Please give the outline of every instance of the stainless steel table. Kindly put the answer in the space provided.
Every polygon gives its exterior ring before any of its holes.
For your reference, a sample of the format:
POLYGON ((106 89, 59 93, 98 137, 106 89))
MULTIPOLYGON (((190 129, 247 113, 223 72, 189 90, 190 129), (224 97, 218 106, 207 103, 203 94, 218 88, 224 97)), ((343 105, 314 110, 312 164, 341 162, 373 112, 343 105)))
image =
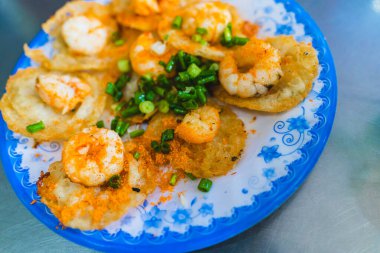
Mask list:
MULTIPOLYGON (((238 236, 225 242, 205 250, 202 252, 292 252, 327 252, 380 252, 380 0, 301 0, 299 1, 317 22, 324 33, 331 47, 337 69, 339 86, 338 107, 336 119, 330 139, 317 165, 305 183, 293 197, 275 213, 261 223, 238 236)), ((89 250, 63 239, 45 227, 26 210, 17 198, 6 179, 2 168, 0 170, 0 252, 91 252, 89 250)), ((38 32, 41 23, 59 7, 65 0, 0 0, 0 80, 2 90, 8 75, 21 52, 23 43, 30 40, 38 32)))

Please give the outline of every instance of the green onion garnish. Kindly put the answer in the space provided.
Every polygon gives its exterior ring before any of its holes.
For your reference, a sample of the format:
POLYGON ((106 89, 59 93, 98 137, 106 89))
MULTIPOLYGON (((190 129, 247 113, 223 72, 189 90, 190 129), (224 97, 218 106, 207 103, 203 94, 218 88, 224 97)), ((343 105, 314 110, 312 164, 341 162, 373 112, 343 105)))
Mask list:
POLYGON ((234 38, 233 36, 233 41, 234 45, 238 45, 242 46, 246 44, 249 40, 249 38, 239 37, 235 36, 234 38))
POLYGON ((116 189, 120 188, 121 184, 121 179, 120 175, 115 175, 113 176, 109 179, 108 184, 111 188, 116 189))
POLYGON ((140 111, 145 114, 148 114, 154 111, 155 107, 156 106, 152 103, 154 102, 149 101, 145 101, 141 103, 140 102, 139 107, 140 111))
POLYGON ((178 55, 178 59, 181 66, 182 70, 185 70, 186 68, 186 64, 185 59, 186 53, 182 50, 180 50, 177 55, 178 55))
POLYGON ((44 125, 43 121, 40 121, 38 122, 27 126, 26 129, 29 133, 35 133, 44 129, 45 129, 45 125, 44 125))
POLYGON ((133 156, 137 161, 140 157, 140 153, 139 152, 135 152, 133 156))
POLYGON ((167 154, 170 153, 170 145, 167 143, 162 143, 161 146, 161 151, 163 154, 167 154))
POLYGON ((113 97, 113 100, 116 102, 120 101, 123 96, 123 92, 119 91, 116 91, 116 92, 113 97))
POLYGON ((191 173, 186 172, 185 174, 192 180, 196 180, 197 178, 191 173))
POLYGON ((154 101, 154 100, 156 97, 156 95, 154 91, 152 90, 150 90, 146 92, 145 96, 146 100, 150 101, 154 101))
POLYGON ((181 82, 185 82, 190 80, 190 74, 189 76, 188 72, 180 72, 178 73, 179 79, 181 82))
POLYGON ((169 183, 171 186, 175 186, 177 181, 178 176, 175 172, 174 175, 173 173, 170 179, 169 183))
POLYGON ((122 117, 127 118, 125 117, 130 117, 132 116, 140 113, 139 107, 136 105, 137 106, 132 106, 127 108, 122 111, 121 112, 122 117))
POLYGON ((207 46, 208 44, 208 42, 206 40, 202 39, 199 43, 203 46, 207 46))
POLYGON ((156 152, 160 152, 161 148, 160 149, 160 144, 156 141, 152 141, 151 144, 151 148, 156 152))
POLYGON ((170 83, 167 77, 163 74, 162 74, 158 76, 157 79, 158 84, 166 88, 170 88, 170 83))
POLYGON ((201 35, 197 34, 195 34, 192 36, 192 40, 196 42, 200 43, 202 39, 201 35))
POLYGON ((232 25, 230 22, 224 30, 223 34, 223 38, 225 42, 230 42, 232 39, 232 25))
POLYGON ((167 73, 168 72, 169 73, 174 69, 175 65, 175 60, 174 56, 172 56, 169 61, 166 65, 165 69, 167 73))
POLYGON ((114 130, 115 132, 119 119, 119 117, 115 117, 111 122, 111 130, 114 130))
POLYGON ((131 138, 135 138, 140 136, 144 134, 145 130, 143 129, 139 129, 134 131, 133 131, 129 133, 131 138))
POLYGON ((160 102, 159 100, 158 106, 158 110, 163 113, 168 113, 170 108, 169 107, 169 103, 165 100, 161 100, 160 102))
POLYGON ((211 75, 213 76, 209 76, 201 79, 197 81, 198 86, 199 85, 203 85, 208 83, 215 82, 217 79, 215 75, 211 75))
POLYGON ((145 93, 141 91, 137 91, 134 96, 134 100, 135 104, 139 105, 141 102, 145 101, 145 93))
POLYGON ((202 70, 195 64, 193 63, 188 67, 187 72, 192 79, 196 78, 201 72, 202 70))
POLYGON ((169 38, 169 34, 166 34, 163 38, 164 41, 167 41, 169 38))
POLYGON ((155 93, 162 97, 166 96, 165 95, 165 91, 166 92, 164 88, 157 86, 156 86, 153 88, 155 93))
POLYGON ((209 70, 214 71, 215 71, 215 72, 219 70, 219 64, 217 63, 212 63, 209 68, 209 70))
POLYGON ((116 105, 114 108, 114 110, 115 112, 119 112, 127 103, 128 102, 123 101, 117 104, 116 105))
POLYGON ((117 31, 115 33, 114 31, 111 35, 111 41, 114 42, 120 39, 121 37, 120 33, 117 31))
POLYGON ((202 27, 198 27, 197 29, 196 27, 196 33, 198 33, 200 35, 206 35, 208 33, 207 29, 202 27))
POLYGON ((161 138, 161 142, 163 142, 170 141, 174 139, 174 129, 167 129, 162 133, 161 138))
POLYGON ((115 46, 120 46, 124 45, 125 41, 123 39, 119 39, 114 42, 115 46))
POLYGON ((188 100, 190 101, 183 102, 182 105, 185 109, 190 110, 194 110, 198 108, 198 105, 196 101, 194 100, 188 100))
POLYGON ((119 120, 116 127, 115 132, 119 134, 119 136, 121 136, 122 137, 126 132, 129 127, 130 124, 122 121, 123 120, 119 120))
POLYGON ((202 106, 203 105, 206 104, 207 100, 207 98, 202 88, 204 87, 201 86, 196 86, 195 91, 196 89, 196 93, 198 100, 202 106))
POLYGON ((130 72, 131 69, 129 60, 123 59, 121 60, 119 60, 117 64, 118 68, 120 72, 124 72, 125 73, 130 72))
POLYGON ((172 28, 179 29, 181 29, 183 20, 181 16, 176 16, 173 21, 172 24, 172 28))
POLYGON ((106 91, 105 89, 106 94, 113 96, 114 96, 115 92, 117 91, 115 85, 113 83, 109 82, 106 87, 106 91))
POLYGON ((212 181, 208 179, 202 178, 198 185, 198 189, 203 192, 209 192, 212 186, 212 181))
POLYGON ((104 128, 105 126, 104 122, 102 119, 100 122, 99 120, 96 124, 97 128, 104 128))

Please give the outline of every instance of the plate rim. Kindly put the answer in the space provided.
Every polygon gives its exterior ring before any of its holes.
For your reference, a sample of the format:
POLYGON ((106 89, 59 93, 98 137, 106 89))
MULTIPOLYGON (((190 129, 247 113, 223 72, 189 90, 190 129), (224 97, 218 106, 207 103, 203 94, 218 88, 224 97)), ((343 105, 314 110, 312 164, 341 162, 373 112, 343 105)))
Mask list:
MULTIPOLYGON (((174 232, 166 232, 174 235, 160 243, 155 243, 147 238, 148 236, 144 233, 138 238, 144 238, 135 244, 126 244, 125 240, 123 244, 110 243, 104 240, 102 241, 80 234, 76 229, 55 229, 55 226, 51 226, 51 220, 31 205, 29 201, 30 197, 25 191, 19 191, 20 187, 20 183, 17 179, 13 170, 14 163, 8 153, 7 145, 2 145, 0 156, 3 167, 7 178, 18 198, 27 209, 34 216, 47 227, 59 235, 71 241, 83 246, 97 250, 108 251, 124 251, 145 252, 149 250, 160 252, 166 251, 175 252, 191 251, 208 247, 229 239, 239 234, 252 227, 266 218, 273 213, 293 195, 303 183, 312 170, 319 159, 325 147, 331 132, 336 112, 337 96, 338 89, 334 61, 331 52, 322 32, 309 14, 294 0, 275 0, 276 3, 282 3, 287 11, 295 14, 296 19, 298 23, 304 24, 305 28, 305 34, 313 37, 313 44, 316 48, 315 42, 318 38, 317 48, 326 50, 322 57, 318 56, 320 62, 328 63, 329 68, 328 73, 320 74, 319 79, 323 78, 331 81, 331 88, 323 93, 329 100, 329 105, 324 108, 318 108, 316 114, 321 112, 325 119, 325 124, 318 129, 317 136, 320 137, 312 152, 306 151, 308 155, 308 162, 304 165, 297 165, 303 167, 296 179, 291 181, 290 187, 284 187, 287 184, 279 185, 287 191, 279 191, 275 199, 274 203, 269 200, 274 197, 265 192, 255 196, 255 202, 249 208, 260 202, 261 207, 260 211, 251 216, 249 212, 240 213, 240 218, 231 225, 227 222, 218 222, 221 218, 213 218, 212 225, 214 230, 209 233, 202 234, 201 229, 198 232, 198 237, 194 237, 191 232, 187 231, 188 237, 181 238, 181 234, 174 232), (175 233, 179 235, 175 238, 175 233)), ((7 128, 0 112, 0 142, 6 144, 6 132, 7 128)), ((29 44, 31 46, 35 45, 41 42, 46 35, 41 29, 29 44)), ((23 52, 10 74, 14 74, 21 65, 27 58, 23 52)), ((274 181, 272 186, 276 187, 280 181, 284 181, 289 176, 287 175, 274 181)), ((243 207, 234 208, 234 213, 239 213, 239 210, 248 208, 243 206, 243 207)), ((188 230, 199 230, 194 225, 188 230)), ((290 166, 295 165, 293 164, 299 160, 295 160, 290 166)), ((314 127, 309 131, 313 132, 314 127)), ((303 149, 307 144, 300 148, 303 149)))

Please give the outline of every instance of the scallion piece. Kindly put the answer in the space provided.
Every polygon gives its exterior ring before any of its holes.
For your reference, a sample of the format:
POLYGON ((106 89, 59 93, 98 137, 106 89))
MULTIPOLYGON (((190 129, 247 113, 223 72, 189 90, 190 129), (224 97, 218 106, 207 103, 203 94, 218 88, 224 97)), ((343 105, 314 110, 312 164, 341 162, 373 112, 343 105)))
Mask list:
POLYGON ((202 178, 198 185, 198 189, 203 192, 209 192, 212 186, 212 181, 208 179, 202 178))
POLYGON ((199 43, 203 46, 207 46, 208 44, 208 42, 206 40, 202 39, 199 43))
POLYGON ((196 89, 196 93, 198 100, 202 106, 203 105, 206 104, 207 100, 207 98, 204 91, 203 90, 201 86, 197 86, 196 89))
POLYGON ((120 75, 120 76, 115 83, 116 88, 120 91, 125 87, 128 81, 130 81, 130 76, 125 74, 124 74, 120 75))
POLYGON ((188 111, 184 108, 182 106, 173 104, 174 105, 170 105, 170 106, 174 112, 176 114, 183 115, 187 114, 188 111))
POLYGON ((177 55, 178 55, 178 59, 181 66, 182 70, 185 70, 186 68, 186 64, 185 59, 186 53, 182 50, 180 50, 177 55))
POLYGON ((191 173, 186 173, 188 172, 184 173, 192 180, 196 180, 197 178, 191 173))
POLYGON ((188 92, 183 91, 179 91, 178 94, 178 98, 183 101, 184 101, 196 98, 196 94, 192 93, 194 94, 192 94, 188 92))
POLYGON ((207 29, 202 27, 198 27, 197 29, 196 27, 196 33, 198 33, 200 35, 206 35, 208 33, 207 29))
POLYGON ((156 141, 152 141, 151 144, 151 148, 156 152, 160 152, 161 148, 160 149, 160 144, 156 141))
POLYGON ((32 134, 42 130, 45 129, 45 125, 44 125, 43 121, 40 121, 38 122, 27 126, 26 129, 29 133, 33 133, 32 134))
POLYGON ((202 70, 195 64, 193 63, 188 67, 187 72, 192 79, 196 78, 201 72, 202 70))
POLYGON ((185 82, 190 80, 190 76, 188 72, 184 71, 185 72, 179 72, 178 75, 181 82, 185 82))
POLYGON ((159 61, 159 64, 164 68, 166 68, 166 63, 163 61, 159 61))
POLYGON ((111 35, 111 41, 114 42, 120 39, 121 37, 120 33, 117 31, 115 33, 114 31, 111 35))
POLYGON ((114 42, 115 46, 121 46, 125 44, 125 41, 123 39, 119 39, 115 41, 114 42))
POLYGON ((172 28, 179 29, 181 29, 183 20, 181 16, 176 16, 173 21, 172 24, 172 28))
POLYGON ((125 59, 120 59, 122 60, 119 60, 117 64, 119 71, 125 73, 130 72, 131 69, 129 60, 125 59))
POLYGON ((139 129, 134 131, 133 131, 129 133, 131 138, 135 138, 140 136, 144 134, 145 130, 143 129, 139 129))
POLYGON ((209 70, 214 71, 215 71, 215 72, 219 70, 219 64, 217 63, 212 63, 209 68, 209 70))
POLYGON ((121 179, 120 175, 115 175, 113 176, 109 179, 108 184, 111 188, 116 189, 120 188, 121 184, 121 179))
POLYGON ((223 34, 223 38, 225 42, 230 42, 232 39, 232 29, 231 24, 230 22, 224 30, 223 34))
POLYGON ((155 93, 162 97, 166 96, 165 95, 165 91, 166 92, 164 88, 157 86, 156 86, 153 88, 155 93))
POLYGON ((109 82, 106 87, 106 91, 105 89, 106 94, 113 96, 114 96, 114 95, 117 91, 116 87, 113 83, 109 82))
POLYGON ((163 74, 162 74, 158 76, 157 79, 157 83, 165 88, 170 88, 170 83, 167 77, 163 74))
POLYGON ((135 152, 133 156, 137 161, 140 157, 140 153, 139 152, 135 152))
POLYGON ((170 108, 169 107, 169 103, 165 100, 161 100, 160 102, 159 100, 158 106, 158 110, 163 113, 168 113, 170 108))
POLYGON ((138 105, 142 102, 145 101, 145 93, 141 91, 137 91, 134 96, 134 100, 136 105, 138 105))
POLYGON ((130 117, 132 116, 140 113, 139 107, 137 106, 132 106, 127 108, 121 112, 122 117, 127 118, 125 117, 130 117))
POLYGON ((115 112, 119 112, 127 103, 128 102, 123 101, 117 104, 116 105, 114 108, 114 110, 115 112))
POLYGON ((171 186, 175 186, 177 182, 178 174, 174 173, 173 173, 170 179, 169 183, 171 186))
POLYGON ((123 96, 123 93, 120 91, 116 91, 116 92, 113 97, 113 100, 116 102, 120 101, 123 96))
POLYGON ((239 37, 235 36, 234 38, 233 36, 233 41, 234 45, 238 45, 242 46, 246 44, 249 40, 249 38, 239 37))
POLYGON ((183 102, 182 105, 185 109, 190 110, 194 110, 198 108, 198 105, 196 101, 194 100, 188 100, 190 101, 183 102))
POLYGON ((105 126, 104 122, 102 119, 100 122, 99 120, 96 124, 97 128, 104 128, 105 126))
POLYGON ((196 42, 200 43, 202 39, 201 35, 197 34, 195 34, 192 36, 192 40, 195 42, 196 42))
POLYGON ((174 139, 174 129, 167 129, 162 133, 161 138, 161 142, 163 142, 170 141, 174 139))
POLYGON ((156 95, 154 91, 152 90, 150 90, 146 92, 145 96, 146 100, 150 101, 154 101, 154 100, 156 97, 156 95))
POLYGON ((175 65, 175 58, 176 57, 172 56, 169 61, 166 65, 165 69, 167 73, 168 72, 169 73, 174 69, 175 65))
POLYGON ((145 101, 141 103, 140 102, 139 107, 140 111, 145 114, 148 114, 154 111, 155 107, 156 106, 152 103, 154 102, 149 101, 145 101))
POLYGON ((209 76, 201 79, 197 81, 198 86, 199 85, 203 85, 208 83, 215 82, 217 80, 215 75, 211 75, 213 76, 209 76))
POLYGON ((165 143, 161 143, 161 152, 164 154, 169 154, 170 152, 170 146, 169 144, 164 142, 165 143))
POLYGON ((111 122, 111 130, 114 130, 115 132, 119 119, 119 117, 115 117, 111 122))
POLYGON ((124 122, 121 120, 119 120, 115 129, 115 132, 119 134, 119 136, 123 136, 126 132, 129 127, 129 123, 124 122))

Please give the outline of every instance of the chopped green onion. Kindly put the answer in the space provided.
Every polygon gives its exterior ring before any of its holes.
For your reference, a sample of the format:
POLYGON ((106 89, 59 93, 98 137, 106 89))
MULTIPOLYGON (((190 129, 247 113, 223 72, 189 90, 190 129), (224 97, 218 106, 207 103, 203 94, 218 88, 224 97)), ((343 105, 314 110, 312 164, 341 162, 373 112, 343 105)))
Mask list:
POLYGON ((108 184, 111 188, 116 189, 120 188, 121 184, 121 179, 120 175, 115 175, 113 176, 109 179, 108 184))
POLYGON ((115 83, 116 88, 121 91, 126 85, 129 80, 130 82, 130 76, 125 74, 122 74, 117 80, 115 83))
POLYGON ((153 82, 153 79, 151 75, 149 74, 143 74, 145 75, 141 76, 141 80, 144 82, 153 82))
POLYGON ((206 40, 202 39, 199 43, 203 46, 207 46, 208 44, 208 42, 206 40))
POLYGON ((223 38, 225 42, 230 42, 232 39, 232 31, 231 24, 230 22, 224 30, 223 34, 223 38))
POLYGON ((178 98, 183 101, 184 101, 196 98, 196 94, 191 94, 188 92, 183 91, 179 91, 178 94, 178 98))
POLYGON ((185 59, 186 53, 182 50, 180 50, 177 55, 178 55, 178 59, 181 66, 182 70, 185 70, 186 68, 186 64, 185 59))
POLYGON ((119 112, 127 103, 128 102, 123 101, 117 104, 116 105, 114 108, 114 110, 115 112, 119 112))
POLYGON ((133 131, 129 133, 131 138, 135 138, 140 136, 144 134, 145 130, 143 129, 139 129, 134 131, 133 131))
POLYGON ((170 141, 174 139, 174 129, 167 129, 162 133, 161 138, 161 142, 163 142, 170 141))
POLYGON ((154 111, 155 107, 155 105, 150 101, 145 101, 141 103, 140 102, 139 107, 140 111, 145 114, 148 114, 154 111))
POLYGON ((197 34, 195 34, 192 36, 192 40, 199 43, 199 41, 200 43, 202 39, 201 35, 197 34))
POLYGON ((215 71, 215 72, 219 70, 219 64, 217 63, 212 63, 209 68, 209 70, 214 71, 215 71))
POLYGON ((121 91, 117 91, 115 95, 113 96, 113 100, 116 102, 120 101, 123 96, 123 93, 121 91))
POLYGON ((195 64, 193 63, 188 67, 187 72, 192 79, 196 78, 201 72, 202 70, 195 64))
POLYGON ((233 43, 234 45, 238 45, 242 46, 246 44, 249 40, 249 38, 239 37, 235 36, 234 38, 233 36, 233 43))
POLYGON ((186 109, 179 105, 173 104, 171 106, 170 104, 170 108, 175 112, 173 113, 183 115, 187 114, 188 111, 186 109))
POLYGON ((197 29, 196 27, 196 33, 200 34, 201 35, 206 35, 208 33, 207 29, 202 27, 198 27, 197 29))
POLYGON ((166 68, 166 63, 163 61, 159 61, 159 64, 164 68, 166 68))
POLYGON ((134 100, 136 105, 138 105, 142 102, 145 101, 145 93, 141 91, 137 91, 134 96, 134 100))
POLYGON ((123 136, 126 132, 129 127, 130 124, 122 121, 120 120, 119 120, 116 127, 115 132, 119 134, 119 136, 123 136))
POLYGON ((175 173, 173 174, 172 175, 170 179, 169 183, 171 186, 175 186, 177 181, 178 176, 179 175, 175 173))
POLYGON ((130 72, 131 69, 129 60, 125 59, 122 59, 118 61, 117 65, 120 72, 130 72))
POLYGON ((120 39, 121 37, 120 33, 117 31, 115 33, 114 31, 111 35, 111 41, 115 42, 116 41, 120 39))
POLYGON ((188 172, 184 173, 192 180, 196 180, 197 178, 191 173, 186 173, 188 172))
POLYGON ((151 144, 151 148, 156 152, 160 152, 161 148, 160 149, 160 144, 156 141, 152 141, 151 144))
POLYGON ((213 76, 206 77, 199 80, 197 82, 198 85, 203 85, 208 83, 215 82, 217 79, 215 75, 211 75, 213 76))
POLYGON ((203 90, 203 87, 201 86, 196 86, 196 94, 199 101, 201 105, 202 105, 206 104, 207 100, 207 98, 203 90))
POLYGON ((181 82, 185 82, 190 80, 190 76, 188 72, 184 71, 186 72, 180 72, 178 73, 179 79, 181 82))
POLYGON ((198 185, 198 189, 203 192, 209 192, 212 186, 212 181, 208 179, 202 178, 198 185))
POLYGON ((201 66, 201 61, 198 57, 191 55, 189 55, 188 60, 189 58, 188 62, 189 60, 189 65, 193 63, 194 63, 199 66, 200 64, 201 66))
POLYGON ((133 156, 137 161, 140 157, 140 153, 139 152, 135 152, 133 156))
POLYGON ((166 92, 164 88, 157 86, 156 86, 153 88, 155 93, 162 97, 166 96, 165 95, 165 91, 166 92))
POLYGON ((127 123, 125 124, 124 124, 122 128, 120 130, 120 136, 124 136, 128 129, 130 125, 131 124, 127 123))
POLYGON ((102 119, 100 122, 99 120, 96 124, 97 128, 104 128, 105 126, 104 122, 102 119))
POLYGON ((169 88, 170 84, 170 83, 167 77, 163 74, 162 74, 158 76, 157 79, 157 83, 162 86, 166 88, 169 88))
POLYGON ((119 117, 115 117, 111 122, 111 130, 114 130, 115 132, 119 119, 119 117))
POLYGON ((164 154, 169 154, 170 152, 170 146, 169 144, 164 142, 164 143, 161 144, 161 152, 164 154))
POLYGON ((181 16, 176 16, 173 21, 172 24, 172 28, 179 29, 181 29, 183 20, 181 16))
POLYGON ((125 41, 123 39, 119 39, 114 42, 115 46, 120 46, 124 45, 125 41))
POLYGON ((145 95, 146 100, 150 101, 154 101, 154 100, 156 96, 155 92, 151 90, 149 90, 145 95))
POLYGON ((45 129, 45 125, 44 125, 43 121, 40 121, 38 122, 27 126, 26 129, 29 133, 35 133, 44 129, 45 129))
POLYGON ((160 102, 159 100, 158 106, 158 110, 163 113, 168 113, 170 108, 169 107, 169 103, 165 100, 161 100, 160 102))
POLYGON ((127 108, 121 112, 122 117, 127 118, 125 117, 129 117, 140 113, 139 107, 137 106, 132 106, 127 108))
POLYGON ((198 105, 196 101, 194 100, 188 100, 190 101, 183 102, 182 105, 185 109, 190 110, 194 110, 198 108, 198 105))
POLYGON ((169 73, 174 69, 175 65, 175 58, 176 57, 172 56, 169 61, 166 65, 165 69, 167 73, 168 72, 169 73))
POLYGON ((169 38, 169 34, 166 34, 163 38, 164 41, 167 41, 169 38))
POLYGON ((106 91, 105 89, 106 94, 113 96, 114 96, 114 95, 116 91, 116 87, 113 83, 109 82, 106 87, 106 91))

